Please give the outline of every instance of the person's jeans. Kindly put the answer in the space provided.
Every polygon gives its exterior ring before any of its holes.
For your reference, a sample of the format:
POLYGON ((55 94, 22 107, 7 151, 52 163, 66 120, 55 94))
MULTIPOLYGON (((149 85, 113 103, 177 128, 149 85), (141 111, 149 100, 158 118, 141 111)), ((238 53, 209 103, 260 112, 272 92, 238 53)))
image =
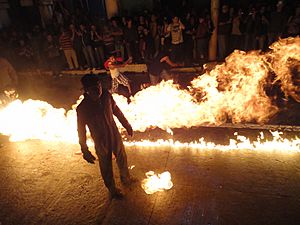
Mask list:
POLYGON ((69 68, 69 69, 73 69, 75 68, 77 69, 79 67, 76 54, 74 49, 66 49, 68 50, 64 50, 64 54, 66 58, 69 68))
POLYGON ((93 48, 91 46, 87 46, 82 48, 83 52, 84 55, 86 60, 89 67, 92 68, 92 67, 96 68, 97 66, 94 55, 93 48))

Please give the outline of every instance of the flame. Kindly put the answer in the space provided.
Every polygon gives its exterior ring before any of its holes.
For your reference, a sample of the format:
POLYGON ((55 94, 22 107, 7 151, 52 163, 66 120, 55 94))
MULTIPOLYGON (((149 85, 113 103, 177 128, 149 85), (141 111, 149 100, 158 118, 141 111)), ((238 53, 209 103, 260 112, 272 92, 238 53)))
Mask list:
POLYGON ((286 97, 290 96, 296 100, 296 101, 300 102, 300 88, 299 83, 295 85, 295 81, 300 82, 300 38, 299 37, 295 38, 290 38, 282 39, 277 42, 273 43, 269 48, 273 50, 268 54, 266 56, 270 67, 276 75, 276 77, 273 83, 280 82, 281 86, 281 89, 284 93, 286 97))
MULTIPOLYGON (((272 45, 270 52, 264 53, 257 51, 245 52, 237 50, 227 57, 225 63, 217 65, 214 69, 203 74, 193 80, 188 90, 181 89, 170 81, 161 83, 155 86, 151 86, 137 93, 128 105, 126 97, 114 94, 114 99, 132 125, 134 130, 143 132, 154 127, 158 127, 173 135, 173 128, 190 127, 208 124, 219 125, 227 121, 234 123, 254 122, 265 123, 280 110, 274 105, 272 100, 266 93, 265 88, 280 80, 282 92, 300 101, 299 86, 295 85, 295 76, 299 73, 300 63, 300 37, 279 40, 272 45), (276 77, 270 80, 270 74, 276 77)), ((82 99, 82 95, 71 110, 57 109, 46 102, 30 100, 24 101, 16 100, 0 108, 0 133, 10 136, 10 141, 20 141, 30 139, 38 139, 50 141, 61 141, 74 143, 78 142, 76 123, 76 115, 75 108, 82 99)), ((206 142, 202 139, 192 143, 179 143, 172 140, 165 141, 170 145, 189 146, 198 148, 233 149, 243 148, 250 149, 274 149, 288 150, 299 151, 299 137, 292 140, 281 139, 274 133, 274 139, 271 143, 260 136, 256 142, 251 143, 247 137, 236 136, 236 140, 230 140, 229 146, 221 146, 206 142)), ((126 145, 143 145, 149 141, 128 143, 126 145)))
POLYGON ((173 139, 165 140, 160 139, 156 141, 145 140, 133 142, 125 142, 125 145, 131 147, 131 146, 144 147, 171 147, 178 150, 187 148, 192 151, 194 150, 196 154, 200 150, 213 150, 224 151, 245 150, 262 151, 267 152, 271 152, 296 153, 300 153, 300 138, 296 137, 290 140, 285 138, 281 138, 282 132, 275 131, 271 132, 273 136, 273 140, 264 140, 264 134, 262 131, 256 141, 251 142, 250 139, 235 132, 236 139, 230 139, 228 145, 224 145, 216 144, 212 142, 207 142, 201 137, 198 141, 188 142, 184 142, 174 141, 173 139))
POLYGON ((171 174, 167 171, 156 175, 153 171, 149 171, 145 174, 147 178, 143 180, 141 185, 144 190, 147 194, 152 194, 156 192, 167 190, 171 189, 173 186, 173 184, 171 180, 171 174))
POLYGON ((66 111, 65 109, 58 109, 54 107, 46 102, 37 100, 30 100, 32 99, 22 102, 18 100, 13 101, 4 108, 0 109, 0 133, 10 136, 10 141, 21 141, 31 139, 37 139, 49 141, 61 141, 74 143, 77 142, 77 131, 76 114, 75 110, 66 111))

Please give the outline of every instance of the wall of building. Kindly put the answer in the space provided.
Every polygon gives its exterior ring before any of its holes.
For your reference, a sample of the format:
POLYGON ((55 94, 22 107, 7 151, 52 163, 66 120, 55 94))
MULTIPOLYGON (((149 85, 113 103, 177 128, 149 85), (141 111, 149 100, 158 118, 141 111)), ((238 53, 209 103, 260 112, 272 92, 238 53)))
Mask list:
POLYGON ((126 11, 131 13, 138 12, 139 12, 145 9, 152 10, 153 6, 153 0, 119 0, 120 7, 122 11, 126 11))

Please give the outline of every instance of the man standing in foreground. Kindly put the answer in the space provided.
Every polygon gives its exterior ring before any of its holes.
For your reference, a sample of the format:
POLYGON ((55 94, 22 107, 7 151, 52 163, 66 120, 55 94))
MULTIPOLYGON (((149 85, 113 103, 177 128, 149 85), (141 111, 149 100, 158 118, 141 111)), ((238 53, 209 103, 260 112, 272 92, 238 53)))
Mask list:
POLYGON ((136 181, 130 176, 127 163, 127 158, 121 136, 112 115, 115 115, 127 131, 128 135, 133 136, 133 131, 131 126, 121 111, 116 104, 110 93, 107 91, 102 91, 102 87, 98 77, 92 74, 87 74, 80 79, 84 89, 84 98, 77 108, 77 119, 79 142, 84 159, 90 163, 94 163, 95 159, 96 159, 88 149, 86 142, 86 124, 88 127, 95 146, 96 153, 99 159, 100 169, 104 182, 110 193, 111 198, 122 198, 123 196, 122 192, 117 188, 113 177, 112 160, 112 153, 115 155, 117 164, 120 172, 121 182, 125 185, 129 185, 136 181))

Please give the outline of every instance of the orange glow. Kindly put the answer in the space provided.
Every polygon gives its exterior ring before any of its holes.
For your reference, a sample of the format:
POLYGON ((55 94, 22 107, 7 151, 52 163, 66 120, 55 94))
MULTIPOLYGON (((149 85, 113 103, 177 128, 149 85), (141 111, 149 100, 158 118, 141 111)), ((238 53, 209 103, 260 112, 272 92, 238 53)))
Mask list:
POLYGON ((156 174, 152 171, 150 171, 146 173, 147 178, 143 180, 141 185, 144 190, 147 194, 153 194, 156 192, 167 190, 171 189, 173 186, 173 184, 171 180, 171 174, 167 171, 160 174, 156 174))
POLYGON ((125 146, 150 147, 171 147, 177 150, 187 148, 192 151, 211 150, 227 151, 242 150, 249 150, 269 152, 274 152, 272 151, 287 153, 300 153, 300 138, 298 137, 291 140, 286 139, 281 137, 282 132, 274 131, 276 132, 271 132, 273 136, 273 140, 264 140, 264 135, 262 131, 256 141, 252 142, 247 137, 239 135, 235 133, 236 139, 230 139, 228 145, 222 145, 216 144, 212 142, 206 142, 203 137, 198 140, 189 143, 185 142, 174 141, 173 139, 165 140, 159 139, 161 140, 153 141, 145 140, 134 142, 125 142, 125 146))
MULTIPOLYGON (((281 87, 286 96, 290 96, 299 101, 299 87, 294 85, 292 71, 300 69, 300 37, 280 40, 271 46, 271 51, 267 53, 262 53, 258 51, 245 52, 237 50, 227 57, 225 63, 218 65, 212 70, 200 75, 192 81, 188 90, 183 90, 170 81, 146 88, 136 94, 129 105, 126 98, 120 95, 114 95, 114 99, 132 125, 134 130, 143 132, 147 129, 158 127, 173 135, 173 128, 191 127, 209 124, 220 125, 228 121, 235 123, 242 123, 255 122, 261 124, 266 122, 279 111, 265 92, 265 87, 272 84, 269 78, 270 73, 275 74, 275 81, 281 81, 281 87)), ((67 112, 63 109, 58 109, 43 101, 29 100, 23 102, 16 100, 7 105, 0 106, 0 133, 10 136, 10 141, 20 141, 32 139, 78 143, 75 108, 82 99, 82 95, 73 108, 67 112)), ((217 149, 221 150, 236 149, 248 149, 271 150, 299 152, 299 137, 289 140, 281 138, 279 133, 275 131, 273 141, 267 141, 260 137, 252 144, 247 137, 236 135, 236 140, 230 140, 230 145, 222 146, 207 142, 202 138, 194 143, 181 143, 171 140, 152 142, 146 141, 127 143, 125 144, 143 146, 170 145, 176 147, 188 146, 195 149, 217 149)))

